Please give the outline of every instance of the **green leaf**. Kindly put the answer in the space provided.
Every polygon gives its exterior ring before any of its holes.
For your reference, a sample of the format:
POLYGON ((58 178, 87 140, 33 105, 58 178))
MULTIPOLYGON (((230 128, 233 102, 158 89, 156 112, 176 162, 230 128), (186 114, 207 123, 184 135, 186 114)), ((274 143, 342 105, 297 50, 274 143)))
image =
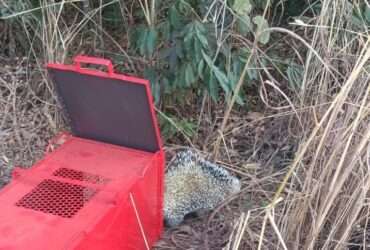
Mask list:
POLYGON ((204 48, 208 48, 208 41, 205 35, 204 35, 200 32, 197 30, 197 37, 201 43, 204 48))
POLYGON ((151 91, 155 101, 155 103, 158 103, 160 100, 160 85, 158 81, 158 77, 156 72, 154 68, 150 67, 149 67, 144 70, 144 76, 150 81, 151 87, 151 91))
MULTIPOLYGON (((231 89, 234 90, 239 80, 239 77, 241 76, 234 74, 236 73, 230 72, 230 74, 228 76, 229 80, 230 78, 231 89)), ((240 106, 244 105, 243 97, 241 95, 241 91, 242 93, 241 89, 236 97, 236 100, 237 104, 242 105, 240 106)), ((234 91, 233 92, 234 94, 234 91)))
POLYGON ((164 22, 158 25, 157 24, 158 33, 162 34, 161 35, 161 39, 165 40, 167 41, 171 39, 171 33, 170 29, 171 30, 170 26, 171 26, 169 22, 165 21, 164 22))
POLYGON ((182 123, 183 131, 186 135, 186 136, 191 137, 194 135, 195 135, 196 124, 195 124, 191 122, 189 122, 185 120, 183 124, 182 123))
POLYGON ((160 96, 161 90, 159 82, 157 81, 152 84, 152 89, 151 89, 154 99, 155 104, 158 104, 160 101, 160 96))
POLYGON ((287 69, 287 73, 289 84, 292 88, 300 88, 302 85, 304 68, 300 65, 293 63, 289 65, 287 69))
POLYGON ((237 14, 242 15, 247 15, 251 12, 253 7, 250 1, 251 0, 235 0, 233 5, 232 8, 237 14))
POLYGON ((186 67, 183 63, 180 68, 178 74, 178 80, 176 81, 176 85, 181 88, 183 88, 187 87, 186 84, 186 76, 185 78, 186 72, 186 67))
POLYGON ((185 81, 187 86, 190 87, 192 83, 196 80, 195 77, 192 65, 190 64, 192 63, 188 63, 185 70, 185 81))
POLYGON ((175 29, 179 27, 181 23, 180 24, 181 17, 180 19, 180 15, 176 7, 175 6, 171 6, 173 7, 170 7, 169 12, 169 19, 171 26, 175 28, 175 29))
POLYGON ((240 91, 236 97, 236 103, 240 105, 241 106, 243 106, 245 103, 243 99, 240 95, 240 91))
POLYGON ((194 24, 193 23, 189 23, 189 24, 185 26, 184 31, 184 41, 185 43, 189 43, 191 42, 193 38, 196 33, 194 26, 194 24))
POLYGON ((198 73, 197 71, 199 77, 202 79, 203 79, 203 74, 204 64, 204 60, 201 60, 198 65, 197 69, 198 73))
POLYGON ((207 83, 208 91, 211 97, 214 101, 217 101, 218 99, 218 85, 214 76, 210 67, 205 73, 204 81, 207 83))
POLYGON ((364 12, 364 16, 368 24, 370 24, 370 6, 367 6, 366 4, 364 12))
POLYGON ((253 30, 253 26, 251 22, 250 17, 248 15, 244 15, 237 19, 237 29, 240 34, 244 36, 246 35, 253 30))
POLYGON ((229 85, 229 81, 224 72, 221 71, 218 67, 214 65, 210 57, 202 51, 203 57, 211 69, 213 73, 217 79, 220 85, 226 94, 227 94, 230 92, 229 85))
POLYGON ((138 48, 141 55, 145 55, 146 51, 146 45, 147 31, 144 29, 139 29, 138 32, 138 39, 136 45, 137 43, 136 47, 138 48))
POLYGON ((187 137, 191 137, 195 135, 196 124, 192 121, 188 119, 180 118, 178 118, 172 115, 163 113, 160 113, 159 120, 160 125, 162 134, 165 139, 170 139, 174 137, 179 134, 183 134, 187 136, 187 137))
POLYGON ((181 40, 176 40, 175 50, 176 52, 177 57, 181 58, 180 59, 184 58, 185 54, 183 53, 185 53, 183 45, 183 42, 179 41, 181 40))
POLYGON ((153 28, 152 28, 147 31, 146 42, 146 44, 148 56, 151 56, 153 53, 156 47, 157 37, 157 31, 153 28))
POLYGON ((198 41, 200 40, 194 40, 194 52, 191 58, 190 58, 192 61, 195 67, 202 58, 202 47, 200 42, 198 41))
POLYGON ((221 46, 220 51, 222 54, 222 56, 223 54, 228 61, 231 56, 231 44, 225 44, 227 43, 223 44, 223 46, 221 46))
POLYGON ((206 31, 206 29, 203 23, 199 21, 195 21, 195 23, 196 29, 202 33, 205 33, 206 31))
MULTIPOLYGON (((187 28, 186 29, 187 33, 185 34, 184 41, 183 45, 184 45, 185 50, 190 51, 192 51, 194 39, 195 35, 196 35, 194 27, 192 24, 189 24, 187 28)), ((189 56, 191 56, 190 54, 189 56)))
POLYGON ((363 28, 364 24, 364 23, 360 18, 355 15, 352 15, 351 21, 353 25, 354 24, 356 27, 357 28, 361 28, 359 29, 363 28))
POLYGON ((257 25, 256 35, 258 35, 258 41, 263 44, 267 44, 270 38, 270 32, 268 31, 263 31, 269 27, 268 22, 261 16, 256 16, 253 18, 253 22, 257 25))
POLYGON ((164 90, 165 95, 166 94, 170 94, 171 86, 169 80, 165 77, 163 77, 161 81, 161 85, 164 90))

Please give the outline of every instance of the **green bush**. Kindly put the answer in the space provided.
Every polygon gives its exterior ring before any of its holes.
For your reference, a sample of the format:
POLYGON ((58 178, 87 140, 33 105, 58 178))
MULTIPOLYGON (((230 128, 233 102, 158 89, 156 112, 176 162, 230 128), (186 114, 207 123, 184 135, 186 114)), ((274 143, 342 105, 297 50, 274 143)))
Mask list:
MULTIPOLYGON (((170 3, 166 1, 156 2, 155 9, 152 13, 156 18, 150 18, 150 11, 142 10, 146 19, 151 21, 140 20, 140 14, 137 21, 138 25, 131 30, 131 42, 133 51, 151 62, 149 66, 147 64, 144 74, 153 84, 152 88, 157 102, 163 97, 175 98, 187 91, 191 90, 199 95, 207 91, 216 102, 222 92, 226 96, 231 95, 235 85, 238 80, 245 61, 246 56, 249 52, 247 48, 241 49, 241 44, 236 41, 235 36, 241 36, 248 40, 252 40, 254 35, 269 26, 267 21, 261 14, 266 6, 258 5, 248 0, 235 0, 222 3, 211 1, 193 1, 175 0, 170 3)), ((250 69, 245 80, 247 84, 257 79, 256 69, 250 69)), ((269 42, 270 34, 266 32, 258 38, 261 46, 269 42)), ((239 104, 243 103, 244 97, 242 93, 238 99, 239 104)))
MULTIPOLYGON (((285 10, 284 15, 298 15, 307 4, 305 0, 231 0, 225 1, 203 0, 143 0, 133 1, 111 0, 89 1, 89 10, 84 9, 83 4, 78 2, 65 5, 62 13, 72 16, 70 11, 89 11, 92 16, 91 23, 101 14, 103 28, 114 37, 124 34, 128 35, 127 51, 129 56, 135 58, 142 57, 144 61, 144 72, 138 72, 151 80, 153 93, 157 103, 162 100, 177 101, 183 100, 184 95, 191 94, 198 96, 208 93, 215 102, 222 97, 227 99, 232 95, 251 50, 256 34, 261 33, 258 37, 258 46, 262 47, 269 44, 270 38, 270 32, 261 32, 271 26, 272 12, 276 10, 285 10), (66 6, 74 6, 66 11, 66 6), (279 9, 283 3, 286 8, 279 9)), ((5 17, 18 13, 15 18, 5 19, 9 26, 22 20, 22 27, 29 27, 23 23, 26 17, 34 24, 31 30, 41 30, 39 26, 46 24, 41 20, 46 18, 39 9, 28 11, 40 7, 40 1, 12 1, 6 6, 0 8, 0 17, 5 17)), ((249 64, 249 68, 243 86, 248 86, 259 80, 264 68, 271 66, 271 62, 260 56, 253 56, 249 64)), ((291 83, 299 82, 299 69, 294 65, 284 69, 291 83)), ((247 101, 245 91, 240 91, 237 102, 241 105, 247 101)), ((61 31, 67 27, 68 23, 60 22, 61 31)), ((48 48, 60 46, 60 44, 43 45, 48 48)), ((49 7, 45 8, 54 8, 57 16, 60 6, 49 7)), ((92 26, 85 26, 81 32, 87 29, 92 26)), ((56 53, 61 49, 50 50, 56 53)), ((52 33, 53 37, 59 33, 52 33)), ((51 54, 48 58, 55 58, 51 54)))

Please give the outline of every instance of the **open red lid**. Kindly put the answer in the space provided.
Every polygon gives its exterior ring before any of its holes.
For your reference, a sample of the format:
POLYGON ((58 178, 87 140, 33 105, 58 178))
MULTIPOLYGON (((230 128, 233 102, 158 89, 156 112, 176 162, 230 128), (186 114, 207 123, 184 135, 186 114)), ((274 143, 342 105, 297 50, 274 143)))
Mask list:
POLYGON ((64 107, 70 122, 71 129, 73 134, 79 137, 151 152, 155 152, 161 149, 161 143, 160 134, 154 111, 154 108, 148 80, 114 73, 113 66, 110 60, 83 56, 78 56, 74 58, 74 65, 52 64, 48 64, 47 68, 50 76, 56 86, 59 99, 64 107), (101 65, 108 67, 108 72, 105 72, 81 67, 81 63, 101 65))

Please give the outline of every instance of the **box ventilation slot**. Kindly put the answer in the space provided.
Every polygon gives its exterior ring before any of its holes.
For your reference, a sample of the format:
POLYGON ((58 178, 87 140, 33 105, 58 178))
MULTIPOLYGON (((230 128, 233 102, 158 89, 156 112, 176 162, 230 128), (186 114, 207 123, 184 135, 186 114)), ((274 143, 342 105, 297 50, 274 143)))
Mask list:
POLYGON ((40 183, 32 190, 28 193, 16 203, 16 206, 22 207, 66 218, 72 218, 79 210, 83 208, 86 203, 96 194, 97 190, 83 186, 77 185, 46 179, 40 183))
POLYGON ((110 181, 108 180, 110 179, 101 176, 72 169, 66 168, 59 168, 52 174, 55 176, 68 179, 77 180, 83 182, 87 182, 95 184, 104 184, 110 181))

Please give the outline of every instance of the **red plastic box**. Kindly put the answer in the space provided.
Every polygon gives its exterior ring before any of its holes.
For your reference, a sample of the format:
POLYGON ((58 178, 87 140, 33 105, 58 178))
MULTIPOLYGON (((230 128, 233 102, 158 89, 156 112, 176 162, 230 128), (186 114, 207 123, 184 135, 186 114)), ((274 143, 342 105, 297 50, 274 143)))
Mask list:
POLYGON ((0 249, 16 250, 103 249, 149 249, 160 236, 163 226, 162 212, 163 194, 164 155, 155 115, 148 80, 141 79, 114 73, 112 64, 109 60, 79 56, 74 59, 74 65, 48 64, 49 74, 56 86, 58 95, 69 117, 72 133, 60 147, 50 153, 28 170, 17 169, 14 173, 14 178, 0 193, 0 249), (82 63, 102 65, 108 67, 108 72, 84 68, 82 63))

